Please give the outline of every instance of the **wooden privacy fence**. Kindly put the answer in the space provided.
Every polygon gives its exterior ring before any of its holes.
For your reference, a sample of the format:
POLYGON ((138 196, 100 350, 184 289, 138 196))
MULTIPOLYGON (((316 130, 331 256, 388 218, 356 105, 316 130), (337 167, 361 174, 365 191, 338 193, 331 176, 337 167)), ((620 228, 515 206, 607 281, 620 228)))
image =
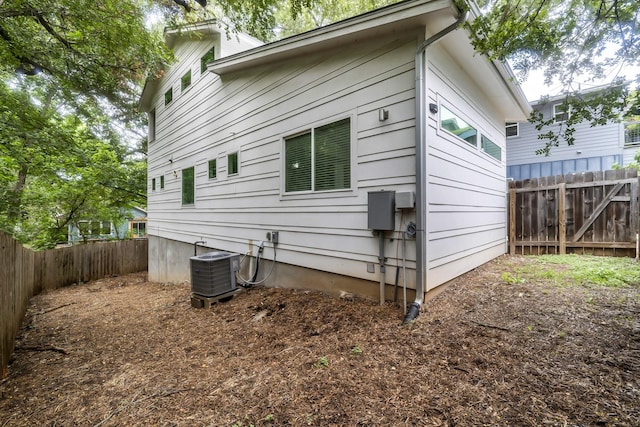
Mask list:
POLYGON ((511 254, 558 254, 573 253, 620 256, 637 256, 639 212, 638 197, 639 180, 637 170, 633 169, 623 169, 600 172, 587 172, 509 182, 509 241, 511 254))
POLYGON ((27 308, 30 298, 44 290, 50 290, 76 283, 85 282, 111 275, 146 271, 148 266, 148 243, 146 239, 88 244, 37 252, 25 248, 9 236, 0 231, 0 360, 1 378, 5 377, 9 359, 14 347, 14 341, 27 308))

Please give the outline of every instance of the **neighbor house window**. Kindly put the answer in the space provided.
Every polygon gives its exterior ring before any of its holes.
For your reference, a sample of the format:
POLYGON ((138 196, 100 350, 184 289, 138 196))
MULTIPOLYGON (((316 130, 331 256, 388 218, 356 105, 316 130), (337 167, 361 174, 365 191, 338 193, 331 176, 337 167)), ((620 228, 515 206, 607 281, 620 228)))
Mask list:
POLYGON ((165 106, 169 104, 172 101, 173 97, 173 91, 171 87, 170 89, 165 92, 164 97, 164 102, 165 106))
POLYGON ((193 205, 195 200, 195 180, 194 167, 190 167, 182 170, 182 205, 193 205))
POLYGON ((505 126, 506 136, 507 137, 515 137, 519 135, 519 123, 515 122, 507 122, 505 126))
POLYGON ((208 165, 208 175, 209 179, 215 179, 217 175, 217 165, 216 167, 217 162, 216 159, 212 159, 214 160, 209 160, 208 165))
POLYGON ((156 178, 152 178, 151 187, 152 187, 152 191, 155 191, 156 189, 156 178))
POLYGON ((191 85, 191 70, 188 71, 182 76, 181 81, 181 91, 183 91, 191 85))
POLYGON ((213 46, 205 55, 201 57, 201 73, 204 73, 207 69, 207 64, 215 59, 215 49, 213 46))
POLYGON ((440 124, 441 128, 449 132, 473 146, 477 146, 478 130, 450 110, 443 106, 440 107, 440 124))
POLYGON ((238 174, 238 152, 233 152, 235 153, 231 153, 227 155, 228 162, 228 175, 238 174))
POLYGON ((134 221, 130 221, 130 228, 129 226, 131 236, 134 237, 142 237, 146 236, 146 221, 140 221, 132 220, 134 221))
POLYGON ((152 142, 154 141, 156 137, 155 132, 156 134, 156 111, 157 110, 153 109, 148 113, 148 142, 152 142))
POLYGON ((351 132, 350 117, 339 121, 315 128, 301 134, 285 139, 285 192, 314 191, 321 191, 347 189, 351 187, 351 132))
POLYGON ((553 107, 554 122, 556 123, 561 122, 568 120, 568 119, 570 115, 570 110, 566 104, 554 104, 553 107))
POLYGON ((164 189, 165 183, 164 175, 163 174, 160 178, 160 189, 164 189))
POLYGON ((501 148, 496 144, 486 137, 487 136, 481 135, 481 150, 498 160, 501 160, 501 148))

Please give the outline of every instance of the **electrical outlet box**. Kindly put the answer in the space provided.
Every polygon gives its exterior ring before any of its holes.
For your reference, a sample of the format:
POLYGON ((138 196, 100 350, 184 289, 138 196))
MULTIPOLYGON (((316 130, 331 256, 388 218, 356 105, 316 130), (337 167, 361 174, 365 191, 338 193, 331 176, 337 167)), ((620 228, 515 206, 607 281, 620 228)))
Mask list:
POLYGON ((401 209, 413 209, 415 206, 415 196, 413 191, 397 191, 395 199, 396 203, 396 208, 401 209))
POLYGON ((273 244, 277 244, 279 239, 279 232, 277 231, 271 231, 271 241, 273 244))

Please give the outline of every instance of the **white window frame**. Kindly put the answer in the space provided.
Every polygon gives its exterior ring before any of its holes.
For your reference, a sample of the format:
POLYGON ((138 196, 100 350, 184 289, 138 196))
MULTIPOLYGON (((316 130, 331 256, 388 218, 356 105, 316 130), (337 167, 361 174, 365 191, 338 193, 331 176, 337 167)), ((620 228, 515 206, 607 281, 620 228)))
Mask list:
POLYGON ((509 122, 505 123, 505 137, 507 138, 511 138, 518 137, 519 135, 519 122, 509 122), (514 135, 508 135, 507 129, 510 128, 514 128, 515 126, 515 130, 516 130, 514 135))
POLYGON ((321 121, 315 122, 311 125, 295 129, 288 133, 281 135, 281 186, 281 199, 309 199, 330 197, 351 197, 356 196, 357 184, 356 174, 357 170, 357 124, 356 120, 357 116, 356 111, 351 111, 347 114, 336 115, 321 121), (312 190, 296 192, 286 192, 286 140, 311 131, 316 128, 347 119, 347 117, 350 121, 350 184, 348 188, 317 191, 312 190))
POLYGON ((553 111, 554 123, 561 123, 566 121, 570 118, 571 114, 571 108, 570 106, 566 106, 568 110, 563 110, 559 112, 557 111, 559 106, 560 107, 565 106, 564 104, 560 103, 558 104, 554 104, 553 107, 553 111), (566 116, 567 117, 560 120, 559 121, 558 116, 563 116, 566 115, 566 116))

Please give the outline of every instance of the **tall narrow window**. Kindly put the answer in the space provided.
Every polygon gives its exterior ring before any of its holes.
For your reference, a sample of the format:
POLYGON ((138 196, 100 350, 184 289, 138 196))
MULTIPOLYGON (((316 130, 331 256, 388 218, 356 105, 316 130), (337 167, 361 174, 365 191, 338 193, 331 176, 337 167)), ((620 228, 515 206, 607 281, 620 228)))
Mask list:
POLYGON ((181 91, 183 91, 191 85, 191 70, 189 70, 182 76, 181 81, 181 91))
POLYGON ((351 132, 350 119, 348 118, 330 124, 314 128, 307 132, 285 139, 285 192, 314 191, 324 191, 351 188, 351 132))
POLYGON ((148 113, 148 142, 152 142, 155 141, 156 135, 156 111, 157 110, 153 109, 148 113))
POLYGON ((440 124, 441 128, 451 133, 465 141, 471 145, 478 147, 477 138, 478 134, 477 130, 463 119, 445 107, 441 105, 440 124))
POLYGON ((195 201, 195 180, 194 167, 190 167, 182 170, 182 205, 193 205, 195 201))
POLYGON ((172 88, 170 88, 165 92, 164 97, 164 102, 165 106, 169 104, 172 101, 173 97, 173 92, 172 88))
POLYGON ((156 189, 156 178, 152 178, 151 187, 152 187, 152 191, 155 191, 156 189))
POLYGON ((238 168, 238 152, 236 152, 228 154, 227 159, 228 157, 228 175, 230 175, 237 174, 239 169, 238 168))
POLYGON ((516 122, 507 122, 505 126, 505 131, 506 137, 514 137, 519 135, 519 124, 516 122))
POLYGON ((215 47, 212 47, 205 55, 201 57, 201 73, 205 72, 207 68, 207 64, 215 59, 215 47))
POLYGON ((215 179, 217 175, 217 163, 216 159, 213 159, 208 161, 208 175, 209 179, 215 179))
POLYGON ((164 175, 161 175, 160 178, 160 189, 164 189, 165 183, 164 175))

